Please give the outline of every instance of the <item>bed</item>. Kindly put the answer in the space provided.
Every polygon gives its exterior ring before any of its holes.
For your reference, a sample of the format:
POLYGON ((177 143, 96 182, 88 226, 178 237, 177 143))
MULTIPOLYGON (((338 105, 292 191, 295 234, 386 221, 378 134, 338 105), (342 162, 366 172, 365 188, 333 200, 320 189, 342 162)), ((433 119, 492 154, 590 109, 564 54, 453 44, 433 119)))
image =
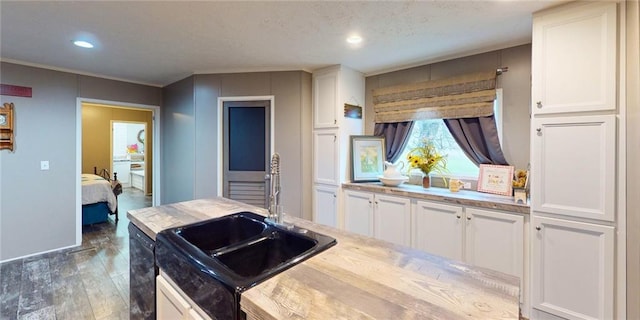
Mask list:
POLYGON ((82 224, 86 225, 108 221, 108 215, 115 215, 115 222, 118 223, 118 210, 117 195, 122 192, 122 187, 115 177, 111 181, 108 171, 104 170, 100 175, 94 174, 82 174, 82 224))

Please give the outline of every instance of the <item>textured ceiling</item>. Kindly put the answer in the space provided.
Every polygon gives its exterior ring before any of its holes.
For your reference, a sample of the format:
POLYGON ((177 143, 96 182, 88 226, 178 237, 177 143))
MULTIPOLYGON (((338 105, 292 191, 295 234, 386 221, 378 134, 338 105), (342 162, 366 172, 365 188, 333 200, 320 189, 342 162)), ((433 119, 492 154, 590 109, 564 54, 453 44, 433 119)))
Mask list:
POLYGON ((6 61, 42 66, 147 84, 163 86, 195 73, 208 73, 289 70, 312 70, 330 65, 343 64, 369 75, 421 64, 528 43, 531 38, 531 13, 555 5, 561 1, 460 1, 396 2, 312 1, 297 2, 183 1, 122 2, 104 1, 50 1, 38 2, 1 0, 0 5, 0 57, 6 61), (95 40, 96 48, 89 50, 73 46, 70 40, 83 36, 95 40), (346 44, 346 37, 354 33, 361 35, 365 40, 358 46, 346 44))

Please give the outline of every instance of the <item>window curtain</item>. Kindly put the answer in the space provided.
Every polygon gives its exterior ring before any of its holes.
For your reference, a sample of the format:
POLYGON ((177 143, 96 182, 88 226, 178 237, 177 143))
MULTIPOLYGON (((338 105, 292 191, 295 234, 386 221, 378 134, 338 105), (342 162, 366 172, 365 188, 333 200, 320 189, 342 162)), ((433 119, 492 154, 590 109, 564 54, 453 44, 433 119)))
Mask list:
POLYGON ((397 161, 403 150, 408 140, 409 133, 410 133, 414 123, 413 121, 406 121, 408 122, 386 123, 376 123, 374 129, 374 136, 381 136, 385 137, 385 141, 386 157, 387 161, 394 163, 397 161))
POLYGON ((444 119, 445 124, 458 144, 465 153, 476 165, 483 164, 487 164, 508 165, 501 148, 496 125, 494 115, 486 117, 451 119, 444 119))
POLYGON ((496 70, 464 75, 451 78, 375 89, 373 93, 375 130, 374 135, 384 135, 387 140, 387 158, 396 160, 406 143, 410 130, 403 133, 395 124, 400 123, 405 124, 410 122, 409 130, 413 126, 413 120, 434 119, 443 119, 451 134, 470 159, 477 164, 496 164, 503 165, 507 164, 500 146, 495 119, 493 115, 493 106, 496 95, 496 70))

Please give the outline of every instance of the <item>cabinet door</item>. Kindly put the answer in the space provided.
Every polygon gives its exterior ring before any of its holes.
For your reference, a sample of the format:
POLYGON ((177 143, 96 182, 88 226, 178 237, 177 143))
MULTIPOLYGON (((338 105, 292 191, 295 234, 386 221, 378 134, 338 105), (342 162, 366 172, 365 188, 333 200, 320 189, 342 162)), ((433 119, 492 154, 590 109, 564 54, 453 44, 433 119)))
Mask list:
POLYGON ((186 319, 189 311, 191 308, 188 302, 161 276, 157 276, 156 285, 156 295, 157 319, 186 319))
POLYGON ((614 221, 616 160, 616 119, 614 115, 583 116, 534 119, 532 123, 532 190, 531 195, 533 211, 609 221, 614 221))
POLYGON ((337 187, 322 186, 316 185, 314 188, 314 222, 326 225, 333 227, 337 227, 337 187))
POLYGON ((367 236, 373 236, 373 207, 374 196, 371 193, 354 191, 350 190, 345 190, 344 195, 344 226, 345 230, 367 236))
POLYGON ((314 131, 314 182, 327 184, 338 185, 339 182, 338 177, 338 146, 337 131, 333 130, 326 131, 314 131))
POLYGON ((533 18, 532 53, 532 88, 533 114, 540 114, 603 110, 616 110, 617 26, 616 18, 617 10, 615 2, 600 2, 566 6, 537 14, 533 18))
POLYGON ((413 231, 413 246, 418 249, 448 258, 463 261, 463 231, 464 225, 462 221, 463 211, 462 207, 440 204, 424 201, 418 201, 416 205, 416 209, 414 213, 413 231))
POLYGON ((329 72, 313 76, 313 104, 314 128, 338 127, 337 120, 338 118, 336 113, 339 94, 339 72, 337 69, 329 72))
POLYGON ((383 240, 402 245, 410 246, 411 240, 411 206, 410 199, 406 198, 376 194, 374 198, 374 237, 383 240))
POLYGON ((613 319, 614 283, 614 227, 544 217, 532 216, 532 231, 532 307, 536 309, 569 319, 613 319))
POLYGON ((523 265, 524 255, 524 220, 523 216, 479 209, 467 208, 465 214, 467 220, 467 224, 465 230, 465 261, 473 265, 487 268, 509 274, 522 278, 524 269, 523 265))

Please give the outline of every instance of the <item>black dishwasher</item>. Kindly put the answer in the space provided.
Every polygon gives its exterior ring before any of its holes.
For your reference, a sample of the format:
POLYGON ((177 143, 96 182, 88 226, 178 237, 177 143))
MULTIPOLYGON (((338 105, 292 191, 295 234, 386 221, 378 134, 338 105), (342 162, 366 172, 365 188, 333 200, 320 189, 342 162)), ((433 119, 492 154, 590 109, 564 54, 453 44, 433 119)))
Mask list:
POLYGON ((129 233, 130 279, 130 320, 145 319, 156 319, 155 293, 156 293, 155 279, 158 274, 158 269, 155 264, 155 242, 148 236, 133 224, 131 222, 128 227, 129 233))

